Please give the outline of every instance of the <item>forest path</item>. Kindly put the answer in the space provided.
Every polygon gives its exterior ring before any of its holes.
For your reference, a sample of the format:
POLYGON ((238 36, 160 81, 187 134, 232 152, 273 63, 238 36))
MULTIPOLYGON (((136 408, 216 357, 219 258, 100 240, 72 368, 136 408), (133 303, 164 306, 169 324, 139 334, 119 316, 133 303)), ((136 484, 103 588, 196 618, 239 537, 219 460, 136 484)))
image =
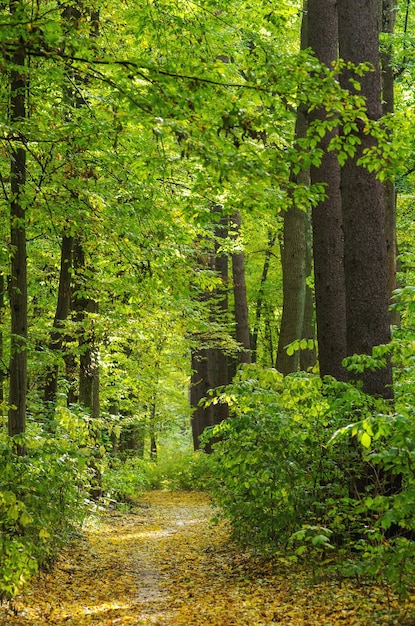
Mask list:
POLYGON ((143 496, 132 513, 109 512, 97 518, 91 518, 85 526, 83 538, 73 546, 63 550, 51 572, 40 574, 27 592, 14 601, 14 612, 0 608, 0 625, 15 626, 117 626, 162 625, 189 626, 270 626, 274 624, 296 626, 379 625, 407 623, 393 617, 397 604, 387 604, 384 590, 376 587, 360 588, 328 581, 310 581, 298 564, 279 560, 265 562, 241 552, 231 544, 226 524, 211 525, 213 512, 208 499, 204 494, 153 492, 143 496))

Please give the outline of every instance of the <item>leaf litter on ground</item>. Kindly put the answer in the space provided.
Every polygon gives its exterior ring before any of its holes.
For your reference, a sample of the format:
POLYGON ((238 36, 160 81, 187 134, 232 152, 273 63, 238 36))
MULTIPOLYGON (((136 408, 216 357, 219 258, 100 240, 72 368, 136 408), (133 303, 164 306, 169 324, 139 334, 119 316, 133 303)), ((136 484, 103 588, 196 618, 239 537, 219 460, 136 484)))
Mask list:
POLYGON ((109 511, 88 519, 80 539, 62 551, 50 571, 39 574, 27 590, 10 604, 0 609, 0 625, 15 626, 131 626, 148 625, 203 626, 270 626, 274 624, 296 626, 371 626, 412 625, 415 596, 405 602, 393 596, 384 588, 374 585, 361 585, 348 581, 339 582, 327 576, 313 575, 306 564, 290 563, 281 559, 264 559, 243 551, 231 541, 229 528, 226 523, 212 524, 213 511, 208 496, 199 493, 150 492, 137 499, 137 506, 130 512, 109 511))

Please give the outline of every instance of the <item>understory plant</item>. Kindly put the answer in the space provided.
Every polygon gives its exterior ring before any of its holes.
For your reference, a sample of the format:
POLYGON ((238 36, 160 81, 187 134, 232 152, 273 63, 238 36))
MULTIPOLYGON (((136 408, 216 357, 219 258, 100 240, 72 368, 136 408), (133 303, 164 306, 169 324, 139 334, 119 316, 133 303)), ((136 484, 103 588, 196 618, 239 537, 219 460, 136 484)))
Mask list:
MULTIPOLYGON (((228 402, 232 416, 207 434, 215 440, 212 458, 214 475, 213 496, 223 513, 231 521, 235 536, 241 542, 262 552, 275 553, 284 550, 292 558, 320 558, 334 567, 339 575, 366 575, 385 581, 403 594, 415 580, 414 556, 415 548, 415 428, 413 398, 413 372, 406 367, 405 375, 396 374, 396 399, 392 402, 364 394, 358 383, 341 383, 330 378, 322 380, 315 374, 299 373, 284 377, 275 370, 265 370, 250 364, 240 370, 232 385, 210 398, 207 402, 228 402)), ((394 344, 375 353, 369 364, 372 368, 394 348, 394 344)), ((367 358, 354 357, 348 365, 353 370, 368 366, 367 358)), ((406 353, 400 340, 397 351, 406 353)), ((394 360, 399 365, 399 355, 394 354, 394 360)))
POLYGON ((66 409, 57 411, 52 433, 38 419, 29 421, 26 433, 10 439, 4 431, 0 436, 0 600, 12 598, 25 584, 33 573, 41 566, 46 566, 53 558, 60 547, 78 531, 86 513, 86 504, 91 471, 87 449, 92 443, 87 416, 66 409), (16 444, 26 451, 24 455, 16 455, 16 444))

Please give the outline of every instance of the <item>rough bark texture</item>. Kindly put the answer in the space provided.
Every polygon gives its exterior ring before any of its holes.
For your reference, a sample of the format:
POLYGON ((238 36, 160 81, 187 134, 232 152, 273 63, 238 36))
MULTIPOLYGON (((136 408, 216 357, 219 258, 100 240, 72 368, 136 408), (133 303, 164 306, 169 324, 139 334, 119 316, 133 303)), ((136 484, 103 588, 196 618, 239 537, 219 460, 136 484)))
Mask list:
MULTIPOLYGON (((347 354, 370 354, 375 345, 388 343, 390 339, 387 280, 387 260, 383 187, 373 174, 356 164, 363 151, 374 141, 361 130, 359 134, 361 143, 354 158, 348 159, 342 169, 341 186, 343 213, 345 281, 346 290, 347 354)), ((372 119, 378 119, 381 114, 381 80, 379 66, 379 51, 378 42, 379 24, 378 0, 340 0, 338 4, 339 16, 339 51, 342 58, 353 63, 370 62, 374 71, 367 72, 361 80, 361 92, 366 98, 368 116, 372 119)), ((373 372, 367 371, 362 376, 364 388, 368 393, 391 397, 393 393, 391 366, 373 372)), ((350 71, 344 71, 341 80, 344 87, 351 90, 350 71)))
MULTIPOLYGON (((236 340, 242 347, 238 355, 239 363, 251 363, 249 324, 245 277, 245 262, 244 251, 232 254, 232 268, 234 301, 234 310, 236 330, 236 340)), ((241 226, 241 217, 239 212, 236 212, 232 219, 236 234, 239 234, 241 226)))
MULTIPOLYGON (((327 148, 333 134, 329 133, 321 140, 320 147, 325 151, 320 167, 312 167, 310 172, 312 184, 325 183, 326 199, 313 209, 312 215, 317 335, 319 350, 319 363, 321 376, 330 375, 342 381, 347 375, 341 364, 346 354, 346 307, 343 253, 342 206, 340 187, 341 176, 337 155, 333 152, 328 152, 327 148)), ((308 0, 308 22, 309 44, 320 62, 329 66, 338 56, 337 0, 308 0)), ((310 121, 323 120, 327 112, 322 108, 310 112, 310 121)))
MULTIPOLYGON (((10 162, 11 199, 10 204, 10 217, 11 269, 9 289, 11 314, 11 343, 8 430, 10 437, 25 432, 26 414, 27 372, 27 351, 28 325, 26 236, 25 219, 25 212, 23 198, 26 180, 26 152, 23 146, 11 148, 10 162)), ((15 69, 11 70, 10 86, 11 90, 10 105, 10 118, 11 124, 17 124, 26 118, 26 95, 25 52, 24 47, 18 47, 12 58, 15 69)), ((10 8, 13 13, 15 4, 10 8)))

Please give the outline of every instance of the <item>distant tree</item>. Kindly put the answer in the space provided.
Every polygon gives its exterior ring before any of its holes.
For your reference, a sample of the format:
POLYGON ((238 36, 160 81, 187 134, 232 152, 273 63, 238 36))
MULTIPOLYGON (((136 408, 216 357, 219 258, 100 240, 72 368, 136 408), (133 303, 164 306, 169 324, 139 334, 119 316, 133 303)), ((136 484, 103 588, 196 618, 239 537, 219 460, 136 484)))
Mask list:
MULTIPOLYGON (((238 359, 239 363, 251 363, 249 323, 245 276, 245 257, 242 245, 239 250, 232 253, 232 269, 234 300, 235 331, 236 341, 240 344, 241 348, 238 353, 238 359)), ((234 236, 239 237, 241 228, 241 216, 238 210, 232 217, 232 225, 235 231, 234 236)))

